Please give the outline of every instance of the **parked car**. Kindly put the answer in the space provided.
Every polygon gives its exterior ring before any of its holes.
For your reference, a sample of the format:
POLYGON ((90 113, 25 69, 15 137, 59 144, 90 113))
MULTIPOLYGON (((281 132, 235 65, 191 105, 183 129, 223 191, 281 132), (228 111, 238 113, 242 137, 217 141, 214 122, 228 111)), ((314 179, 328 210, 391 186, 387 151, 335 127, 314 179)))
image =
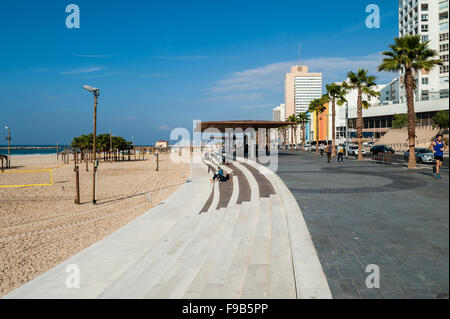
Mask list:
POLYGON ((393 154, 396 152, 392 148, 385 145, 377 145, 373 147, 372 147, 370 151, 370 152, 372 155, 376 155, 380 153, 389 153, 393 154))
MULTIPOLYGON (((416 157, 416 161, 420 163, 434 163, 435 161, 433 152, 426 148, 417 148, 415 149, 416 157)), ((409 158, 409 150, 407 150, 404 154, 405 160, 408 160, 409 158)))
MULTIPOLYGON (((352 155, 357 156, 359 155, 358 146, 349 146, 348 151, 348 155, 352 155)), ((365 149, 362 149, 362 153, 364 157, 366 154, 366 153, 365 149)))

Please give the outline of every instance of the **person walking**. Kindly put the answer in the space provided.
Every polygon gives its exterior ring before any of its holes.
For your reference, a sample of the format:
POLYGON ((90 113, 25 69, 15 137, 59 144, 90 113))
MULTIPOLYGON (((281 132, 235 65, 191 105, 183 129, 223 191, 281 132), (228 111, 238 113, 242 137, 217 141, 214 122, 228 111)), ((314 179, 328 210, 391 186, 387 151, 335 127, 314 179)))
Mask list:
POLYGON ((343 149, 342 144, 339 144, 337 148, 338 153, 338 157, 337 161, 339 162, 343 162, 344 148, 343 149))
POLYGON ((329 164, 331 162, 332 152, 332 145, 329 143, 326 149, 327 155, 327 159, 329 164))
POLYGON ((446 145, 444 141, 442 139, 442 134, 438 134, 435 139, 431 144, 429 148, 434 154, 435 164, 435 168, 434 166, 433 171, 434 173, 436 178, 441 179, 442 179, 440 175, 440 167, 442 166, 443 160, 444 151, 446 150, 446 145))
POLYGON ((325 146, 321 143, 319 146, 320 155, 323 156, 324 154, 325 146))

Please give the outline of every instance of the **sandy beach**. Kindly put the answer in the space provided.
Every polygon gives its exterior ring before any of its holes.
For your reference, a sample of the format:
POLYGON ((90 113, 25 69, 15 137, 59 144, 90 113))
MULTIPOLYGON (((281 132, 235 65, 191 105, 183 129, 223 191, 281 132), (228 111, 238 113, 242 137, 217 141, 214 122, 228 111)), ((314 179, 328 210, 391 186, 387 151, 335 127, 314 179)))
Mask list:
POLYGON ((87 173, 83 162, 80 166, 81 205, 75 205, 75 177, 73 161, 68 166, 56 161, 56 155, 29 155, 11 157, 12 170, 0 174, 0 185, 27 185, 40 184, 44 186, 20 187, 0 187, 0 297, 31 280, 125 225, 165 199, 176 191, 189 176, 189 166, 185 164, 173 164, 168 155, 160 155, 159 173, 155 169, 156 165, 148 154, 146 160, 138 161, 107 163, 101 162, 98 171, 97 206, 92 205, 92 164, 87 173), (151 202, 147 201, 147 193, 151 193, 151 202))

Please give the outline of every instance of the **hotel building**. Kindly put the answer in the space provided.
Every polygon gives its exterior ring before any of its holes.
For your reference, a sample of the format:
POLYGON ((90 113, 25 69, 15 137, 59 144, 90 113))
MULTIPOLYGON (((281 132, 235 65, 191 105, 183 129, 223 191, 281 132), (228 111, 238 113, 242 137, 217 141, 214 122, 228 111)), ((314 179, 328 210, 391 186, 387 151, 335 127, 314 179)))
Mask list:
MULTIPOLYGON (((322 86, 322 73, 308 73, 308 66, 293 66, 290 73, 287 73, 285 77, 285 98, 286 118, 295 113, 295 115, 308 112, 309 104, 313 100, 321 97, 323 93, 322 86)), ((310 140, 310 135, 314 133, 312 129, 314 126, 307 125, 306 132, 306 140, 310 140)), ((311 114, 311 123, 315 123, 314 116, 311 114)), ((298 141, 300 141, 300 137, 298 137, 298 141)))

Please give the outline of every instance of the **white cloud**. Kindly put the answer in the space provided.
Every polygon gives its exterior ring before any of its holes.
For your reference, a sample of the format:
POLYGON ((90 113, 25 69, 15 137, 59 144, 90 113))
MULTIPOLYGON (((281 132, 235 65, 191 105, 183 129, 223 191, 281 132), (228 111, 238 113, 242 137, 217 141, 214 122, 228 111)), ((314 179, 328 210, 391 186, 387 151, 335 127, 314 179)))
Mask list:
POLYGON ((196 56, 155 56, 153 57, 159 59, 172 60, 192 60, 205 59, 209 57, 202 55, 198 55, 196 56))
POLYGON ((79 74, 96 72, 106 69, 103 67, 87 67, 89 68, 84 68, 71 70, 67 71, 61 72, 61 74, 66 75, 79 74))
POLYGON ((160 131, 169 131, 170 129, 170 127, 166 125, 161 125, 156 128, 160 131))
MULTIPOLYGON (((297 64, 294 60, 293 61, 279 62, 266 65, 259 68, 250 69, 234 73, 227 77, 219 81, 212 87, 206 89, 205 91, 210 92, 251 91, 276 91, 283 90, 285 74, 290 71, 290 67, 297 64)), ((382 56, 377 53, 369 55, 343 58, 344 57, 321 57, 301 60, 301 65, 307 65, 310 72, 322 72, 325 83, 345 80, 347 72, 351 70, 355 71, 359 68, 364 68, 369 70, 371 74, 379 76, 379 82, 384 81, 388 81, 393 78, 393 74, 378 73, 377 68, 382 60, 382 56)))
POLYGON ((258 92, 254 93, 233 94, 223 95, 218 95, 205 98, 199 101, 202 102, 232 102, 253 101, 258 101, 263 100, 264 97, 262 93, 258 92))
POLYGON ((113 55, 97 54, 72 54, 77 57, 90 58, 108 58, 116 56, 117 55, 113 55))

